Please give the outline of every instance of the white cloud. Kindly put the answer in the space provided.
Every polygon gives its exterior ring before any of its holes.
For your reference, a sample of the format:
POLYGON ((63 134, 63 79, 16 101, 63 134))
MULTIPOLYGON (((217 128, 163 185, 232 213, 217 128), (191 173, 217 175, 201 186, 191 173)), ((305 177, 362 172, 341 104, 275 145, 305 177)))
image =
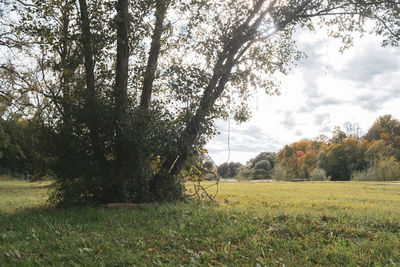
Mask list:
MULTIPOLYGON (((271 97, 259 92, 253 103, 254 108, 252 120, 239 126, 232 124, 231 133, 231 160, 245 162, 259 153, 265 151, 277 151, 285 145, 299 140, 303 138, 312 138, 322 134, 329 135, 334 126, 338 125, 342 126, 347 121, 360 124, 365 133, 377 117, 389 113, 400 119, 400 78, 400 48, 380 48, 380 40, 373 36, 367 36, 363 39, 355 39, 354 46, 342 54, 338 52, 340 44, 338 40, 326 40, 324 35, 312 34, 303 34, 298 45, 308 55, 291 74, 282 77, 281 97, 271 97)), ((217 163, 221 163, 227 159, 227 133, 226 122, 219 122, 221 135, 214 138, 208 146, 211 155, 217 163)))

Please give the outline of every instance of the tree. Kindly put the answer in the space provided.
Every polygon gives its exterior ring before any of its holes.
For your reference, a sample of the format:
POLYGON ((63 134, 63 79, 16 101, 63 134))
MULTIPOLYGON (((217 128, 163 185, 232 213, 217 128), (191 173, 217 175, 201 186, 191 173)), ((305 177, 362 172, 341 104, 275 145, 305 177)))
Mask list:
POLYGON ((270 179, 275 163, 276 153, 272 152, 261 152, 261 153, 256 156, 256 157, 249 160, 246 164, 247 168, 241 170, 240 176, 244 179, 270 179))
POLYGON ((347 136, 345 132, 341 130, 340 126, 336 126, 333 131, 333 135, 331 139, 330 140, 331 143, 338 144, 342 143, 343 141, 347 136))
POLYGON ((364 169, 368 165, 365 156, 365 152, 368 146, 363 140, 351 137, 346 137, 344 132, 338 127, 334 130, 333 136, 327 144, 326 138, 319 138, 311 140, 301 140, 286 146, 277 154, 276 163, 286 170, 292 177, 301 178, 311 178, 313 170, 320 169, 324 170, 333 180, 349 180, 352 172, 364 169))
POLYGON ((276 180, 287 181, 289 181, 293 179, 294 178, 287 169, 286 167, 280 164, 277 164, 274 169, 272 174, 272 178, 276 180))
POLYGON ((393 148, 387 145, 385 141, 381 139, 379 140, 374 140, 370 143, 368 148, 365 153, 365 157, 368 162, 370 162, 370 163, 382 158, 388 158, 392 156, 394 156, 399 153, 393 148))
POLYGON ((312 170, 316 167, 318 150, 319 150, 323 143, 317 140, 310 140, 304 139, 286 146, 278 153, 276 159, 277 163, 286 168, 292 176, 299 178, 308 178, 312 170))
POLYGON ((268 171, 272 169, 271 166, 270 162, 266 160, 260 160, 262 161, 258 161, 255 165, 254 168, 257 169, 262 169, 266 171, 268 171))
POLYGON ((316 160, 317 160, 316 165, 317 168, 322 169, 326 169, 328 163, 327 162, 327 153, 325 147, 318 152, 316 160))
POLYGON ((315 168, 315 169, 311 171, 310 176, 310 180, 313 181, 323 181, 327 180, 327 178, 325 170, 319 168, 315 168))
POLYGON ((225 162, 218 166, 218 173, 221 177, 226 178, 233 178, 237 175, 238 169, 239 169, 244 166, 241 163, 237 162, 231 162, 227 163, 225 162))
POLYGON ((10 137, 4 130, 4 123, 2 119, 0 117, 0 159, 2 158, 10 142, 10 137))
POLYGON ((350 180, 351 175, 354 171, 358 171, 363 169, 367 167, 367 163, 364 156, 365 152, 365 147, 361 141, 357 139, 353 138, 345 138, 340 144, 333 143, 326 147, 325 151, 326 153, 326 162, 324 168, 328 176, 332 176, 332 180, 350 180))
POLYGON ((250 175, 251 175, 251 170, 246 167, 247 166, 243 166, 238 169, 237 174, 235 178, 238 180, 245 180, 252 179, 250 175))
POLYGON ((225 162, 223 163, 222 164, 218 166, 218 175, 224 178, 227 178, 228 177, 227 173, 228 175, 228 163, 225 162))
POLYGON ((270 167, 267 169, 271 169, 274 167, 274 163, 276 155, 276 153, 272 152, 261 152, 261 153, 257 155, 253 160, 253 158, 249 160, 246 164, 248 168, 254 168, 256 164, 260 161, 267 161, 270 167))
POLYGON ((386 144, 394 148, 400 149, 400 121, 390 115, 385 115, 378 118, 370 128, 364 137, 364 138, 370 142, 374 140, 384 140, 386 144))
POLYGON ((0 173, 15 176, 20 176, 27 173, 31 174, 33 179, 38 179, 48 174, 48 170, 46 163, 47 158, 45 155, 40 146, 41 134, 39 125, 41 122, 36 119, 27 120, 17 116, 9 118, 6 120, 0 119, 0 173))
POLYGON ((344 124, 345 132, 346 136, 352 137, 357 139, 361 138, 362 133, 361 135, 362 130, 360 125, 359 123, 355 123, 347 122, 344 124))
POLYGON ((250 88, 262 87, 271 95, 278 90, 272 76, 277 72, 287 73, 292 63, 302 55, 296 50, 293 35, 298 28, 315 29, 319 22, 330 27, 330 36, 342 39, 345 47, 351 45, 351 32, 366 32, 364 26, 369 19, 375 22, 375 31, 385 37, 384 45, 397 45, 399 41, 397 26, 399 14, 399 3, 390 0, 365 3, 347 0, 313 1, 247 0, 215 1, 154 0, 133 2, 122 0, 114 2, 99 0, 37 1, 10 1, 16 15, 9 18, 12 23, 6 23, 16 34, 12 48, 32 63, 32 67, 18 66, 16 59, 11 58, 1 64, 3 82, 10 85, 8 92, 18 92, 16 99, 26 98, 41 115, 51 136, 52 148, 56 160, 53 165, 59 181, 58 199, 69 199, 74 203, 90 201, 102 202, 117 201, 143 201, 179 198, 182 194, 179 175, 184 166, 215 132, 214 125, 215 118, 225 118, 239 109, 238 119, 246 112, 245 100, 251 93, 250 88), (155 172, 150 163, 160 158, 160 165, 155 172))
MULTIPOLYGON (((243 23, 233 28, 230 35, 222 45, 221 52, 217 54, 216 62, 212 77, 205 90, 200 105, 192 119, 186 126, 182 139, 184 145, 179 154, 178 163, 174 166, 173 173, 178 173, 180 168, 187 157, 189 152, 189 148, 193 145, 198 135, 198 129, 202 128, 205 119, 217 99, 222 93, 230 78, 233 78, 234 74, 232 70, 241 60, 244 55, 252 48, 257 47, 254 43, 261 40, 263 41, 273 39, 274 34, 284 33, 284 39, 288 37, 293 33, 294 25, 302 24, 313 28, 310 18, 315 17, 335 16, 335 19, 326 21, 330 25, 337 23, 346 30, 351 31, 355 29, 363 31, 362 25, 357 23, 353 20, 355 15, 362 21, 368 18, 378 18, 374 15, 371 15, 371 10, 374 10, 379 14, 388 8, 391 10, 387 14, 397 16, 399 4, 391 1, 385 1, 373 4, 361 5, 352 2, 334 1, 325 2, 321 1, 290 1, 285 5, 279 1, 261 1, 254 2, 254 6, 250 8, 248 13, 243 20, 243 23), (259 31, 263 22, 263 29, 270 27, 268 31, 259 31), (351 13, 351 17, 347 16, 351 13)), ((397 43, 399 40, 397 33, 390 37, 391 30, 389 36, 390 42, 397 43)), ((337 36, 343 37, 345 42, 350 42, 349 37, 338 32, 337 36)), ((384 23, 379 27, 385 27, 386 23, 384 23)), ((286 61, 291 59, 286 57, 286 61)), ((273 71, 272 67, 269 71, 273 71)))

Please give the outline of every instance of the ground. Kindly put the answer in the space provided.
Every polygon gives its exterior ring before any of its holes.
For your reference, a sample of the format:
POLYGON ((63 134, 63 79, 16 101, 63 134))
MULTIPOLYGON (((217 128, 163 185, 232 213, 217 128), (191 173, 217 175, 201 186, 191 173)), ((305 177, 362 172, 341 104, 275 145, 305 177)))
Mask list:
POLYGON ((36 183, 17 181, 0 181, 0 266, 97 265, 117 266, 148 265, 227 265, 231 266, 246 265, 298 266, 302 265, 325 266, 399 266, 400 259, 400 185, 384 183, 362 182, 307 182, 303 183, 275 182, 254 183, 248 182, 231 183, 225 182, 220 184, 217 198, 220 204, 190 202, 184 203, 161 204, 157 207, 145 207, 110 209, 103 207, 78 207, 66 209, 57 209, 46 204, 45 200, 48 194, 50 182, 36 183))

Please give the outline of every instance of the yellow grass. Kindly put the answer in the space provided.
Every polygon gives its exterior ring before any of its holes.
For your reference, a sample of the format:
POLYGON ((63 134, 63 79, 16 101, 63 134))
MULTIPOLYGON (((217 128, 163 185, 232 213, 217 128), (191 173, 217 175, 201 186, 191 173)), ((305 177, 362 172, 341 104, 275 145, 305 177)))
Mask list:
POLYGON ((20 210, 30 208, 35 208, 46 205, 46 201, 50 189, 51 181, 37 182, 32 183, 27 181, 10 180, 8 181, 0 181, 0 213, 14 213, 20 210))
MULTIPOLYGON (((339 212, 355 216, 358 215, 370 215, 375 214, 380 217, 390 220, 396 219, 400 220, 400 184, 394 184, 378 182, 304 182, 300 183, 286 182, 222 182, 219 186, 219 190, 216 199, 225 207, 244 209, 266 213, 292 213, 316 215, 339 212)), ((216 187, 211 187, 209 191, 214 192, 216 187)))

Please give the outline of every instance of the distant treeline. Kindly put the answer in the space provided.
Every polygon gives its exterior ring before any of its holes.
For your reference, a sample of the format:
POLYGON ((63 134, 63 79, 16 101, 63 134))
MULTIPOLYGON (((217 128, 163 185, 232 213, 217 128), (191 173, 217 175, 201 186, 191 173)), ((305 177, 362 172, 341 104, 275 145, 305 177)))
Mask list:
POLYGON ((0 118, 0 176, 5 175, 5 176, 22 177, 28 178, 32 180, 40 179, 47 175, 48 171, 48 160, 49 158, 44 151, 45 148, 48 143, 43 134, 41 124, 38 120, 32 119, 25 119, 20 116, 11 117, 5 119, 0 118))
POLYGON ((359 135, 360 130, 357 125, 346 124, 346 132, 339 127, 334 129, 332 138, 321 136, 311 139, 304 139, 283 147, 278 153, 266 152, 261 153, 255 158, 250 160, 244 165, 240 163, 224 163, 218 166, 218 172, 221 177, 243 179, 266 179, 289 180, 300 178, 314 180, 374 180, 378 181, 395 180, 400 180, 400 121, 389 114, 378 118, 363 137, 359 135))
MULTIPOLYGON (((264 179, 289 180, 300 178, 314 180, 374 180, 378 181, 393 180, 400 180, 400 121, 389 114, 378 118, 363 137, 359 135, 359 128, 355 125, 347 125, 344 132, 339 126, 334 129, 332 138, 321 136, 311 139, 304 139, 283 147, 278 153, 270 152, 264 152, 251 159, 244 165, 236 162, 224 163, 217 167, 207 161, 203 162, 204 169, 216 172, 223 178, 235 178, 243 180, 264 179)), ((51 176, 52 157, 49 136, 41 125, 40 120, 26 119, 19 116, 0 120, 0 175, 23 177, 33 180, 41 179, 47 176, 51 176)))

